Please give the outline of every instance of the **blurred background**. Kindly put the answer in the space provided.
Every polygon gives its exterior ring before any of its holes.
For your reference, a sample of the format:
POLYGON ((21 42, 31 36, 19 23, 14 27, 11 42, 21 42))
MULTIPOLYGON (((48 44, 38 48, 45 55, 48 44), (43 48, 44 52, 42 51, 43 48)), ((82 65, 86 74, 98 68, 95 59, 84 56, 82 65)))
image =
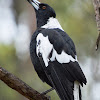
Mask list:
MULTIPOLYGON (((36 22, 35 13, 33 7, 26 1, 28 0, 0 0, 0 66, 1 66, 21 79, 29 85, 35 89, 40 92, 44 91, 50 88, 47 84, 44 84, 38 77, 31 62, 29 52, 29 45, 31 37, 36 28, 36 22)), ((82 88, 82 96, 83 100, 100 100, 100 54, 99 50, 95 52, 95 44, 97 36, 97 30, 96 26, 94 10, 92 2, 92 0, 41 0, 39 1, 47 3, 50 5, 54 8, 57 14, 57 18, 61 24, 63 28, 69 35, 73 40, 76 46, 77 53, 79 62, 80 62, 81 67, 86 76, 88 81, 87 85, 82 88)), ((15 91, 10 88, 1 81, 0 82, 0 100, 27 100, 27 99, 15 91)), ((51 100, 59 100, 59 98, 54 90, 47 95, 51 96, 51 100)))

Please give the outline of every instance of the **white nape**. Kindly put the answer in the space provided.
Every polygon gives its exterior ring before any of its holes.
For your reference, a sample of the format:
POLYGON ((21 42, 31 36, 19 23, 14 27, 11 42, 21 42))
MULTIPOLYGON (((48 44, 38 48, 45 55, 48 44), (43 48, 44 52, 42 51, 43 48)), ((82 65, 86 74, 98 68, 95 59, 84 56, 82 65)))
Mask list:
POLYGON ((46 67, 48 66, 49 59, 48 58, 49 55, 52 50, 53 46, 49 41, 48 36, 44 37, 42 33, 39 33, 36 40, 37 40, 37 44, 36 51, 38 57, 38 53, 41 53, 46 67))
POLYGON ((40 28, 44 28, 51 29, 58 28, 62 30, 63 30, 60 24, 56 18, 50 17, 48 20, 47 24, 44 25, 40 28))
POLYGON ((74 96, 74 100, 79 100, 79 82, 75 81, 74 84, 74 91, 73 89, 74 96))

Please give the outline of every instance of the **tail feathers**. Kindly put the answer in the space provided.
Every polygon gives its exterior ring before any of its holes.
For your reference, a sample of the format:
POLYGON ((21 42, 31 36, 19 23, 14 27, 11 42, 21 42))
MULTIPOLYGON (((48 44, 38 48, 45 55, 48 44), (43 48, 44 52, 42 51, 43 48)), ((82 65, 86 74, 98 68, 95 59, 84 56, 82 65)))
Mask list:
MULTIPOLYGON (((87 81, 84 74, 79 65, 78 62, 71 62, 67 64, 63 64, 63 66, 61 66, 66 68, 64 69, 70 73, 67 73, 71 76, 74 81, 77 80, 79 83, 80 81, 81 86, 83 86, 83 82, 85 85, 87 82, 87 81)), ((71 78, 69 80, 72 78, 68 77, 71 78)))
POLYGON ((46 67, 49 69, 48 72, 49 70, 48 77, 52 84, 54 88, 58 94, 61 100, 82 100, 81 95, 81 91, 79 82, 75 81, 75 82, 70 81, 67 77, 65 73, 66 73, 66 72, 61 65, 61 63, 59 66, 58 62, 56 66, 56 61, 54 65, 54 63, 48 64, 51 66, 46 67))
POLYGON ((74 100, 73 89, 73 82, 70 82, 65 75, 63 71, 66 71, 62 69, 62 66, 59 66, 59 70, 57 65, 56 67, 52 65, 52 67, 50 64, 50 68, 51 72, 49 76, 48 74, 49 81, 50 80, 53 85, 53 86, 61 99, 62 100, 74 100))
POLYGON ((81 90, 79 82, 75 81, 74 84, 74 93, 73 91, 74 95, 74 100, 82 100, 81 95, 81 90))
POLYGON ((82 100, 81 89, 80 85, 79 88, 79 100, 82 100))

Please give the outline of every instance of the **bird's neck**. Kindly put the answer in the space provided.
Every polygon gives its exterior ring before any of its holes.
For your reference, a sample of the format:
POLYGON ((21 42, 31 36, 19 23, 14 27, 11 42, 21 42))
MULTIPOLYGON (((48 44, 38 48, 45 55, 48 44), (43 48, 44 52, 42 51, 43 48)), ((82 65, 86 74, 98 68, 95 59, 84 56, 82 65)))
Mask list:
POLYGON ((43 25, 43 22, 39 23, 39 26, 37 22, 37 25, 38 27, 48 29, 53 29, 58 28, 62 30, 63 30, 60 24, 56 18, 50 17, 46 22, 45 21, 43 25), (41 25, 40 26, 40 24, 41 24, 41 25))

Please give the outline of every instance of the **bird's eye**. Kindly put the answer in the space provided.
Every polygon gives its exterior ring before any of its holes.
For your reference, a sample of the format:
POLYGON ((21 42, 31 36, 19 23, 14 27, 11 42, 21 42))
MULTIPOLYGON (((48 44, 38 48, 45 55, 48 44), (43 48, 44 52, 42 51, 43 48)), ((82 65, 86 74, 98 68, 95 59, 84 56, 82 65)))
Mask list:
POLYGON ((42 6, 42 9, 46 9, 46 6, 42 6))

